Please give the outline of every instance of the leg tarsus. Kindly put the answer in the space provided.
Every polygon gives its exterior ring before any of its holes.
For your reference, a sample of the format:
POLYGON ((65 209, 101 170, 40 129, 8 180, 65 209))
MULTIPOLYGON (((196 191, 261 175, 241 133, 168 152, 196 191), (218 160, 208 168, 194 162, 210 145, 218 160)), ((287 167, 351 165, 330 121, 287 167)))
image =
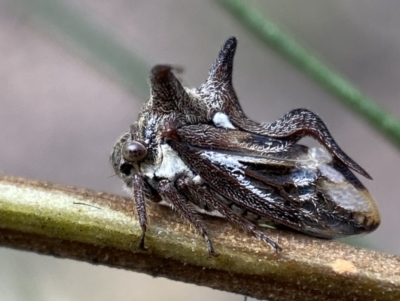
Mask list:
POLYGON ((161 180, 158 187, 158 193, 166 198, 181 215, 202 235, 206 242, 208 251, 210 255, 215 256, 219 255, 215 251, 212 242, 208 236, 208 234, 204 224, 196 213, 190 202, 187 201, 184 195, 179 192, 170 181, 166 180, 161 180))
POLYGON ((178 188, 183 191, 192 198, 199 198, 209 206, 220 213, 223 216, 230 222, 237 225, 246 231, 251 233, 258 238, 271 246, 277 252, 282 251, 282 249, 279 245, 269 238, 262 232, 256 229, 256 226, 251 222, 245 218, 236 214, 229 208, 220 201, 215 198, 210 191, 198 185, 191 179, 187 177, 182 177, 177 180, 178 188))
POLYGON ((147 249, 147 246, 145 246, 145 237, 146 227, 144 230, 142 226, 142 233, 138 247, 140 250, 147 251, 148 247, 147 249))

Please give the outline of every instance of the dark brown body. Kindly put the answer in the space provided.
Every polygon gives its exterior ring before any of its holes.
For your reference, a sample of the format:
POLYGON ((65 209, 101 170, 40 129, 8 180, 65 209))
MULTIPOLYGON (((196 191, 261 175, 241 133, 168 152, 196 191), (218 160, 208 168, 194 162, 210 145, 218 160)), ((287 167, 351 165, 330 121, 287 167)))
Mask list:
POLYGON ((236 38, 230 38, 224 45, 205 83, 200 88, 193 90, 185 89, 173 74, 169 66, 155 66, 151 74, 151 97, 142 110, 136 123, 131 127, 131 131, 123 135, 114 148, 111 159, 114 169, 130 190, 135 201, 143 231, 142 247, 144 247, 144 235, 147 225, 145 198, 155 201, 164 200, 172 206, 204 236, 210 253, 215 254, 205 226, 196 212, 198 208, 215 212, 257 236, 279 250, 279 246, 257 229, 256 224, 263 223, 282 225, 313 236, 328 238, 341 237, 373 231, 380 223, 378 210, 369 193, 353 173, 351 169, 370 179, 369 174, 344 153, 336 143, 319 117, 306 109, 293 110, 275 122, 259 124, 248 119, 241 109, 232 85, 232 66, 236 43, 236 38), (310 136, 318 140, 324 148, 308 148, 297 143, 303 136, 310 136))

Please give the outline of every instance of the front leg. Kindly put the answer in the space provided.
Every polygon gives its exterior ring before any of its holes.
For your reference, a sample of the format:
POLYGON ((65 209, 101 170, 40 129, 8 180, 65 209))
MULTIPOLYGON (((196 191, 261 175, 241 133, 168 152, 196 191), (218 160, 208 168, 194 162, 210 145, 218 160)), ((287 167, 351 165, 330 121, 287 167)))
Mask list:
POLYGON ((132 184, 131 197, 134 199, 138 216, 140 226, 142 230, 142 234, 139 245, 139 249, 146 250, 145 244, 144 239, 145 241, 145 233, 147 229, 147 217, 145 199, 144 195, 145 189, 145 184, 141 175, 137 174, 134 174, 132 180, 132 184))
POLYGON ((169 180, 160 180, 158 187, 158 193, 164 198, 170 201, 174 208, 198 231, 204 238, 206 242, 208 251, 211 255, 215 256, 219 255, 215 251, 212 244, 211 240, 208 236, 207 231, 204 224, 196 213, 192 205, 174 186, 169 180))

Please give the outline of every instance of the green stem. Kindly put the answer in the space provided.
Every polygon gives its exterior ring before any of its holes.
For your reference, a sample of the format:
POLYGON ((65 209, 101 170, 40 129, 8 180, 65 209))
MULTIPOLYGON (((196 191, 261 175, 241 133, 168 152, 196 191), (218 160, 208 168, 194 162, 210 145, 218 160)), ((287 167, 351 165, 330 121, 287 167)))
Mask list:
POLYGON ((204 240, 197 234, 175 213, 163 206, 148 206, 149 225, 146 234, 147 251, 138 250, 138 245, 141 235, 139 223, 132 211, 132 200, 99 192, 0 175, 0 245, 64 258, 68 258, 130 270, 246 295, 261 299, 276 300, 400 300, 400 278, 399 274, 400 258, 331 241, 318 239, 292 232, 269 229, 263 230, 268 236, 282 246, 283 252, 277 253, 266 244, 231 226, 222 219, 204 217, 219 257, 213 257, 208 254, 204 240))

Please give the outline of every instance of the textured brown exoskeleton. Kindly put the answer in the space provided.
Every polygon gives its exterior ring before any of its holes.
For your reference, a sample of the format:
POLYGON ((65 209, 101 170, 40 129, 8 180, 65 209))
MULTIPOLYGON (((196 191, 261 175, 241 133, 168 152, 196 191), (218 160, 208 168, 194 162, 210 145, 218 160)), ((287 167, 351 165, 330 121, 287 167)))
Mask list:
POLYGON ((216 254, 202 219, 197 213, 198 209, 215 212, 269 244, 276 250, 281 250, 279 246, 255 226, 261 223, 283 226, 317 237, 332 238, 348 236, 372 231, 379 226, 380 218, 376 205, 368 192, 351 170, 371 179, 368 173, 342 151, 318 116, 306 109, 298 109, 291 111, 273 123, 259 123, 249 120, 242 111, 232 84, 233 60, 237 42, 233 36, 225 42, 204 84, 197 89, 185 89, 174 75, 170 66, 158 65, 152 69, 150 78, 151 96, 139 115, 138 121, 133 124, 130 131, 122 135, 115 145, 111 157, 111 162, 116 173, 125 183, 135 203, 143 235, 139 246, 144 249, 144 239, 147 226, 146 199, 157 202, 163 200, 172 206, 205 238, 209 254, 216 254), (296 143, 305 136, 309 136, 319 141, 325 148, 310 148, 296 143))

